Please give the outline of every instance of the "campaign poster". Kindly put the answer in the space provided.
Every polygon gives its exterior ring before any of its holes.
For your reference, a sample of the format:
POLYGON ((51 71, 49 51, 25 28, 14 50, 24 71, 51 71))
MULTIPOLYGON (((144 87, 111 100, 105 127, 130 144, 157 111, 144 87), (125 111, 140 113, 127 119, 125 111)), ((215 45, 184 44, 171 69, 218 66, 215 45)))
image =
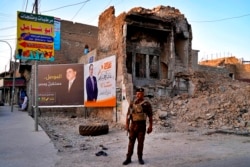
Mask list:
POLYGON ((112 107, 116 106, 116 58, 115 56, 112 56, 87 64, 84 65, 84 106, 89 107, 112 107))
POLYGON ((78 105, 82 105, 83 107, 84 101, 83 76, 84 64, 59 64, 57 65, 39 65, 38 68, 38 104, 39 106, 66 105, 72 105, 70 106, 78 105))

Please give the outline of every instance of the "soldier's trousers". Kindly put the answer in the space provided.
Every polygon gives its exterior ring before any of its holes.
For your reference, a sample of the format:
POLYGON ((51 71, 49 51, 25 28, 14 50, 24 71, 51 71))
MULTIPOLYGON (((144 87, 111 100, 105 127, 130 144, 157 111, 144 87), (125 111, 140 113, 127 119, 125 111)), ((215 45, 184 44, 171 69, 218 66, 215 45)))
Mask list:
POLYGON ((128 147, 127 158, 131 158, 133 154, 134 147, 136 139, 137 139, 138 144, 137 148, 137 152, 138 158, 142 158, 143 152, 144 142, 146 130, 146 123, 138 124, 140 123, 132 123, 130 127, 129 136, 129 142, 128 147))

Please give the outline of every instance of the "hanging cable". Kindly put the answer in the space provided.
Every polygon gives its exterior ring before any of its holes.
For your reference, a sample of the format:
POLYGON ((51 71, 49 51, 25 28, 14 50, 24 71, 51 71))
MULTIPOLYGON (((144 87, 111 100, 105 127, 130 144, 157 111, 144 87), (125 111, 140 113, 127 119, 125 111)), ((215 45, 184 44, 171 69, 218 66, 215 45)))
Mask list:
POLYGON ((215 20, 199 21, 189 21, 192 22, 202 23, 205 22, 218 22, 227 20, 236 19, 244 17, 246 17, 250 16, 250 12, 249 14, 241 15, 242 16, 237 16, 226 18, 219 19, 215 20))
POLYGON ((73 4, 67 5, 53 9, 48 10, 46 11, 42 11, 42 13, 53 11, 64 8, 77 5, 88 2, 89 1, 91 0, 85 0, 85 1, 73 4))
POLYGON ((73 20, 81 10, 86 4, 89 0, 88 0, 84 3, 83 4, 81 7, 76 13, 71 20, 73 20))
POLYGON ((26 0, 26 6, 24 11, 27 12, 28 0, 26 0))

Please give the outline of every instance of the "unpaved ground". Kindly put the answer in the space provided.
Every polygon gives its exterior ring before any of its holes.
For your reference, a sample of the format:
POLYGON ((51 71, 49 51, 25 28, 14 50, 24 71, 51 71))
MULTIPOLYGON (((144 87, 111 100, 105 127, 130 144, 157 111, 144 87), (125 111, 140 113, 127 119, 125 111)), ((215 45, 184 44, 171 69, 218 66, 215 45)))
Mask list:
MULTIPOLYGON (((245 136, 219 134, 215 133, 211 135, 204 135, 208 132, 200 129, 183 132, 175 132, 155 124, 153 133, 146 136, 144 154, 145 166, 152 167, 202 167, 217 166, 212 164, 216 164, 220 162, 218 166, 228 166, 223 162, 229 162, 231 166, 239 166, 228 161, 231 160, 238 163, 241 158, 246 159, 250 154, 250 138, 245 136)), ((74 118, 67 116, 57 115, 59 116, 45 116, 39 117, 39 123, 48 134, 53 142, 61 159, 55 166, 59 167, 116 167, 123 166, 122 163, 125 159, 126 155, 128 141, 128 137, 122 126, 112 122, 108 122, 110 128, 108 134, 94 137, 88 136, 81 136, 78 132, 78 126, 81 124, 86 124, 92 122, 100 122, 101 120, 90 118, 74 118), (96 156, 95 154, 101 150, 108 154, 106 156, 96 156), (104 146, 106 149, 102 150, 104 146)), ((136 154, 136 147, 135 149, 135 153, 132 159, 132 163, 127 166, 139 166, 136 154)))
MULTIPOLYGON (((249 157, 250 153, 250 88, 249 83, 240 82, 232 79, 226 76, 202 72, 197 72, 189 75, 180 74, 185 78, 188 77, 194 86, 194 93, 192 96, 185 94, 179 95, 172 98, 168 97, 155 97, 149 100, 152 104, 154 116, 153 118, 154 122, 153 133, 146 136, 144 154, 145 166, 156 167, 242 167, 249 167, 250 161, 249 157)), ((94 113, 87 118, 81 117, 76 115, 72 112, 68 111, 61 113, 48 111, 47 114, 42 113, 39 119, 39 123, 51 138, 56 148, 61 159, 56 166, 61 167, 117 167, 121 166, 126 157, 128 138, 124 129, 123 125, 98 119, 94 113), (109 126, 109 133, 105 135, 93 137, 79 135, 78 129, 80 125, 88 125, 91 123, 107 123, 109 126), (95 156, 97 152, 101 151, 103 147, 108 148, 105 152, 108 156, 95 156)), ((136 155, 136 147, 132 162, 129 166, 139 166, 136 155)))

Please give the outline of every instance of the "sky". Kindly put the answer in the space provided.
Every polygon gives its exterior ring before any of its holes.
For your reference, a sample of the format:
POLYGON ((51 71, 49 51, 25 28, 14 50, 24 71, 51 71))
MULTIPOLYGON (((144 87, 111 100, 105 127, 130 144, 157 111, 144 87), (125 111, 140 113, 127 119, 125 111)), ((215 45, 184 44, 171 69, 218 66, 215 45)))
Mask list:
MULTIPOLYGON (((98 20, 99 16, 103 11, 111 6, 115 6, 115 15, 117 16, 124 12, 126 12, 135 7, 141 7, 151 9, 160 5, 173 7, 179 10, 186 18, 192 29, 193 38, 192 41, 192 49, 199 50, 199 61, 233 56, 239 59, 250 61, 250 0, 69 0, 38 0, 39 4, 38 9, 38 14, 62 18, 60 19, 89 25, 98 26, 98 20)), ((10 59, 14 61, 14 54, 16 46, 17 11, 32 13, 33 5, 36 0, 0 0, 0 72, 9 71, 9 65, 10 59)))

